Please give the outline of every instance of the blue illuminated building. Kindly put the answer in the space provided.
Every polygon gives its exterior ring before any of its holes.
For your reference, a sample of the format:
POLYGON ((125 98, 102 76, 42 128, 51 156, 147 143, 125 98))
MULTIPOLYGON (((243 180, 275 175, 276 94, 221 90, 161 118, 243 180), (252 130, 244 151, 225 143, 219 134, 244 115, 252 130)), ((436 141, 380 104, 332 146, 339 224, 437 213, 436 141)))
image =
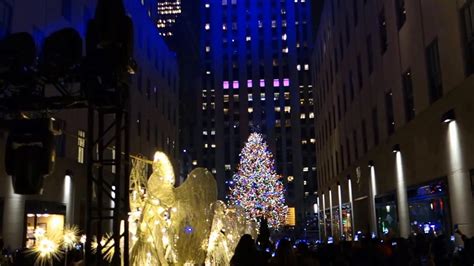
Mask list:
POLYGON ((314 103, 309 63, 309 56, 313 30, 310 1, 300 0, 276 0, 272 1, 256 0, 202 0, 200 8, 201 13, 200 46, 202 89, 199 108, 199 129, 201 153, 198 153, 198 163, 212 170, 217 179, 219 188, 219 197, 224 200, 229 188, 228 184, 239 163, 239 153, 250 132, 257 131, 264 134, 274 156, 278 173, 282 175, 287 189, 287 205, 296 208, 297 224, 300 225, 313 214, 313 208, 316 176, 314 118, 314 103))

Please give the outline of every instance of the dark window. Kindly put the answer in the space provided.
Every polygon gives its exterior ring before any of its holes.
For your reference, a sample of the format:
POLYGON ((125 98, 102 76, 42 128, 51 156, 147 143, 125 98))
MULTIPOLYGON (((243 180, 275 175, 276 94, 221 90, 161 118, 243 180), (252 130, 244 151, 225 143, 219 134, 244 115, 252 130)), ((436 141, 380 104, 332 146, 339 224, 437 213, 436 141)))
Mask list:
POLYGON ((338 116, 338 120, 341 120, 341 106, 340 95, 338 95, 337 98, 337 108, 338 116))
POLYGON ((339 36, 339 43, 340 49, 340 53, 341 61, 344 56, 344 49, 343 42, 342 31, 339 36))
POLYGON ((367 153, 368 149, 367 132, 366 124, 365 120, 362 120, 361 125, 362 134, 363 146, 363 150, 364 154, 367 153))
POLYGON ((359 158, 358 145, 359 147, 358 142, 357 132, 355 129, 353 132, 353 140, 354 146, 355 158, 356 160, 359 158))
POLYGON ((366 39, 367 49, 368 68, 369 75, 372 74, 373 70, 374 59, 373 58, 373 53, 372 40, 371 35, 368 35, 366 39))
POLYGON ((466 57, 465 55, 466 67, 466 74, 469 75, 474 73, 474 1, 469 1, 469 3, 463 7, 462 11, 462 15, 464 22, 464 33, 465 49, 466 57))
POLYGON ((430 43, 426 49, 427 64, 427 68, 429 83, 429 90, 430 102, 432 103, 441 98, 443 93, 442 82, 442 78, 439 54, 438 43, 437 39, 436 39, 430 43))
POLYGON ((358 81, 359 91, 363 86, 363 78, 362 67, 361 58, 359 54, 357 57, 357 67, 358 77, 358 81))
POLYGON ((72 5, 72 0, 62 0, 62 16, 68 20, 71 21, 72 5))
POLYGON ((403 90, 405 113, 406 121, 410 121, 414 118, 415 114, 414 98, 412 81, 411 74, 410 70, 409 70, 402 75, 402 80, 403 90))
POLYGON ((344 149, 343 145, 340 145, 341 159, 341 169, 343 170, 345 166, 345 160, 344 153, 344 149))
POLYGON ((147 120, 146 131, 146 140, 149 141, 150 141, 150 136, 151 132, 150 125, 150 120, 147 120))
POLYGON ((406 20, 406 13, 405 4, 405 0, 395 0, 396 4, 397 22, 398 29, 402 29, 401 28, 404 24, 406 20))
POLYGON ((394 133, 395 127, 394 115, 393 104, 393 95, 391 91, 390 91, 385 94, 385 101, 386 115, 387 129, 388 135, 392 135, 394 133))
POLYGON ((381 53, 384 54, 388 47, 387 28, 385 14, 385 12, 383 8, 380 12, 379 17, 379 29, 380 41, 381 53))
POLYGON ((351 101, 354 100, 354 88, 353 79, 353 75, 352 71, 349 71, 349 83, 350 97, 351 101))
POLYGON ((345 18, 346 26, 345 24, 346 28, 345 27, 346 34, 346 45, 349 45, 350 39, 350 25, 348 15, 346 14, 345 18))
POLYGON ((374 108, 372 110, 372 126, 373 134, 374 144, 375 146, 379 144, 379 134, 378 117, 377 110, 378 109, 374 108))
POLYGON ((139 68, 137 78, 137 87, 140 92, 142 91, 142 85, 143 73, 139 68))
POLYGON ((137 124, 137 134, 140 138, 141 134, 141 114, 142 113, 138 112, 136 124, 137 124))
POLYGON ((357 26, 358 22, 358 11, 357 2, 360 0, 353 0, 353 11, 354 21, 354 25, 357 26))
POLYGON ((342 91, 343 93, 343 105, 344 113, 346 113, 347 109, 347 98, 346 87, 344 83, 342 91))
POLYGON ((346 145, 347 161, 348 165, 352 164, 351 163, 351 156, 350 143, 348 138, 346 138, 346 145))
POLYGON ((8 2, 4 0, 0 0, 0 38, 2 38, 6 36, 6 35, 10 33, 11 24, 12 16, 12 6, 8 2))

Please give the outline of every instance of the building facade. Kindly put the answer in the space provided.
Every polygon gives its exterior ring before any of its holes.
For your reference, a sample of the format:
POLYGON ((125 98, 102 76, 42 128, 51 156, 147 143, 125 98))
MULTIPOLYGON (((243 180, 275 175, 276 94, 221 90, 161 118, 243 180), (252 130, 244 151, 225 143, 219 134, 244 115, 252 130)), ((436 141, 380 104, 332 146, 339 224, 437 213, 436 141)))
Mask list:
POLYGON ((452 234, 455 226, 468 236, 473 234, 474 157, 470 153, 474 144, 474 124, 470 121, 474 115, 472 41, 473 1, 377 1, 373 0, 355 1, 325 1, 312 57, 314 88, 316 99, 316 141, 318 164, 318 209, 322 238, 354 238, 356 231, 381 235, 391 232, 406 238, 412 233, 429 232, 452 234))
POLYGON ((287 191, 287 205, 296 208, 297 223, 303 224, 312 201, 310 199, 315 191, 314 183, 316 171, 314 143, 314 127, 313 94, 309 63, 310 43, 312 31, 310 1, 282 1, 219 0, 203 0, 200 7, 201 19, 200 49, 201 67, 201 95, 199 99, 197 144, 200 150, 197 155, 198 165, 207 167, 216 175, 219 191, 219 198, 224 199, 229 191, 230 182, 238 166, 240 150, 251 132, 256 131, 264 134, 276 161, 277 174, 282 175, 287 191))
MULTIPOLYGON (((11 178, 5 174, 4 160, 5 156, 4 149, 0 150, 0 235, 4 239, 6 247, 17 248, 31 244, 34 239, 32 232, 37 228, 52 230, 68 224, 75 224, 84 230, 86 209, 86 180, 87 176, 85 162, 87 119, 87 110, 69 110, 56 113, 52 115, 62 134, 56 137, 56 164, 53 174, 46 178, 43 195, 25 196, 14 194, 11 183, 11 178)), ((163 39, 159 36, 157 28, 145 1, 126 0, 124 3, 127 14, 131 17, 134 24, 135 39, 134 46, 134 57, 138 65, 138 71, 131 79, 130 95, 131 99, 130 123, 130 154, 152 158, 155 150, 161 150, 169 154, 173 164, 177 166, 178 150, 178 89, 179 85, 177 61, 174 53, 168 49, 163 39)), ((49 34, 65 27, 73 27, 82 35, 84 45, 87 21, 93 17, 97 1, 69 1, 41 2, 1 0, 0 6, 2 17, 0 25, 2 38, 8 33, 28 32, 33 35, 38 47, 49 34)), ((0 146, 4 147, 8 132, 0 132, 0 146)), ((113 147, 109 147, 111 157, 115 157, 113 147)), ((113 168, 107 170, 112 174, 113 168)))

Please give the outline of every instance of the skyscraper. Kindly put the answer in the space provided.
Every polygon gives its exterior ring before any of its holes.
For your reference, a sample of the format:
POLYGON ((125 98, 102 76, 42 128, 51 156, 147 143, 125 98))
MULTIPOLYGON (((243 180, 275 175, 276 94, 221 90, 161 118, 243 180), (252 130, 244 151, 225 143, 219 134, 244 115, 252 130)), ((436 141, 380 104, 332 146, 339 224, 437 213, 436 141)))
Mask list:
POLYGON ((173 34, 173 28, 177 18, 181 13, 181 0, 158 0, 157 3, 157 26, 160 35, 166 39, 170 39, 173 34))
POLYGON ((200 152, 198 156, 198 164, 209 168, 216 176, 219 189, 219 198, 225 199, 229 189, 230 181, 239 161, 239 153, 245 140, 250 132, 257 131, 265 135, 275 157, 278 173, 282 175, 287 191, 287 205, 296 208, 297 223, 302 223, 306 215, 312 212, 312 196, 316 189, 314 181, 316 172, 315 153, 313 98, 308 56, 312 31, 310 2, 290 0, 269 1, 257 0, 201 0, 201 15, 200 54, 202 66, 202 77, 199 118, 200 152))

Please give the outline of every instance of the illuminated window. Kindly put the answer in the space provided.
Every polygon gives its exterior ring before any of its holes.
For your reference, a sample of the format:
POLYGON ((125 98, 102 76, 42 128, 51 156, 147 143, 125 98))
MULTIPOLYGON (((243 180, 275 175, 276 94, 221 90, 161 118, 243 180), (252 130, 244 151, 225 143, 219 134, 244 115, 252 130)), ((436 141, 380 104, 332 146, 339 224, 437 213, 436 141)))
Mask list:
POLYGON ((212 149, 213 148, 216 148, 216 144, 211 144, 212 149))
POLYGON ((302 113, 301 115, 300 113, 300 119, 305 119, 306 118, 306 114, 302 113))
POLYGON ((260 81, 260 87, 265 87, 265 81, 266 80, 262 79, 260 81))
POLYGON ((280 112, 281 110, 282 109, 278 106, 274 108, 275 112, 280 112))
POLYGON ((206 52, 210 52, 211 51, 211 47, 210 46, 206 46, 205 50, 206 52))
POLYGON ((273 82, 273 86, 275 87, 279 87, 280 86, 280 82, 279 79, 274 79, 273 82))
POLYGON ((310 120, 311 119, 314 119, 314 114, 312 111, 309 115, 310 120))
POLYGON ((251 41, 251 36, 246 36, 246 40, 247 42, 251 41))
POLYGON ((305 64, 304 66, 304 70, 309 70, 309 64, 305 64))
POLYGON ((285 78, 283 81, 283 85, 286 87, 288 87, 290 84, 290 82, 288 78, 285 78))
POLYGON ((253 113, 253 107, 249 107, 248 109, 248 113, 253 113))
POLYGON ((225 170, 230 171, 231 169, 231 165, 227 164, 225 166, 225 170))
MULTIPOLYGON (((303 172, 308 172, 309 171, 309 167, 304 167, 303 170, 303 172)), ((305 182, 306 182, 306 181, 305 180, 305 182)))
POLYGON ((277 101, 279 98, 280 93, 279 92, 275 92, 274 95, 274 101, 277 101))
POLYGON ((282 35, 282 40, 286 41, 287 39, 287 34, 286 33, 282 35))
POLYGON ((205 5, 205 8, 209 8, 210 6, 209 2, 208 4, 207 2, 205 5))
POLYGON ((208 135, 208 132, 207 131, 203 131, 202 134, 206 136, 208 135))
POLYGON ((234 89, 238 89, 239 87, 239 81, 233 81, 233 87, 234 89))
POLYGON ((223 84, 223 88, 225 89, 229 89, 229 81, 224 81, 223 84))
POLYGON ((253 96, 250 92, 248 95, 248 101, 251 102, 253 101, 253 96))
POLYGON ((209 30, 210 29, 210 25, 211 24, 207 23, 205 25, 205 30, 209 30))
POLYGON ((247 86, 248 88, 252 88, 253 84, 252 80, 247 80, 247 86))
POLYGON ((301 71, 301 65, 299 63, 297 66, 297 70, 300 71, 301 71))
POLYGON ((78 151, 77 162, 83 164, 84 162, 85 146, 86 140, 85 131, 79 130, 78 133, 78 151))
POLYGON ((291 107, 289 106, 285 106, 284 112, 286 113, 290 113, 291 111, 291 107))
POLYGON ((261 93, 260 95, 260 99, 261 101, 265 101, 265 93, 261 93))
POLYGON ((36 243, 36 237, 42 235, 53 232, 56 232, 64 230, 64 226, 65 216, 64 214, 59 214, 37 213, 28 213, 26 216, 26 248, 32 248, 36 243))

